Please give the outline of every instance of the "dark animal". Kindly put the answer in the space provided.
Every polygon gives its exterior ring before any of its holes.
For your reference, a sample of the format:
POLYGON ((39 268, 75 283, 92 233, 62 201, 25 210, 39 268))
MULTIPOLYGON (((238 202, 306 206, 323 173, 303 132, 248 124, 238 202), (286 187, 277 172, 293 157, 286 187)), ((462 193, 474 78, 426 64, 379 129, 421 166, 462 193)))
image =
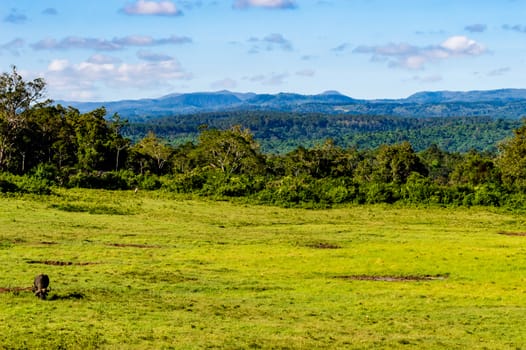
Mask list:
POLYGON ((41 299, 46 299, 48 291, 49 291, 49 279, 48 275, 44 274, 40 274, 36 276, 34 280, 34 284, 32 290, 35 295, 41 299))

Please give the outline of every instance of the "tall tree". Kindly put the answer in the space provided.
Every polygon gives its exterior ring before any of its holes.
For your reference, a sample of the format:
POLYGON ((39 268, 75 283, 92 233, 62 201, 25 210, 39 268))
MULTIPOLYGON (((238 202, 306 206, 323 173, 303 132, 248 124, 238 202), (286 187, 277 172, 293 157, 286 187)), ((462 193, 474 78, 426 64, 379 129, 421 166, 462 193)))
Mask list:
POLYGON ((104 118, 106 114, 106 109, 102 107, 89 112, 90 113, 80 114, 74 122, 74 126, 76 134, 78 165, 81 170, 109 170, 111 167, 108 157, 109 152, 108 150, 112 134, 104 118))
POLYGON ((120 160, 122 151, 126 150, 130 145, 130 140, 126 138, 122 137, 121 132, 122 128, 128 124, 128 120, 123 120, 118 113, 114 113, 110 120, 111 139, 110 146, 116 153, 115 158, 115 171, 119 171, 120 160))
POLYGON ((264 164, 264 158, 260 152, 258 143, 254 140, 253 136, 249 130, 237 125, 225 130, 218 130, 214 129, 202 131, 196 151, 204 165, 222 172, 228 177, 233 174, 256 174, 262 171, 264 164))
POLYGON ((12 71, 9 73, 3 73, 0 77, 0 171, 8 168, 13 155, 19 151, 16 147, 17 140, 27 126, 26 112, 37 105, 42 106, 49 103, 49 101, 40 102, 44 96, 45 82, 42 78, 37 78, 32 81, 26 82, 18 72, 15 66, 12 66, 12 71))
POLYGON ((391 183, 391 182, 399 184, 405 183, 410 174, 414 172, 427 176, 427 170, 418 157, 409 142, 404 142, 397 145, 384 145, 379 148, 374 162, 373 177, 376 181, 386 183, 391 183))
POLYGON ((151 130, 147 135, 135 145, 133 149, 135 153, 136 162, 138 162, 140 166, 140 172, 143 173, 145 169, 149 169, 157 174, 161 174, 166 163, 169 159, 173 151, 172 148, 161 141, 157 137, 151 130))
POLYGON ((483 184, 495 183, 498 179, 498 172, 495 168, 494 160, 489 156, 474 150, 473 150, 462 156, 462 160, 457 163, 450 175, 450 183, 457 186, 458 184, 475 186, 483 184))

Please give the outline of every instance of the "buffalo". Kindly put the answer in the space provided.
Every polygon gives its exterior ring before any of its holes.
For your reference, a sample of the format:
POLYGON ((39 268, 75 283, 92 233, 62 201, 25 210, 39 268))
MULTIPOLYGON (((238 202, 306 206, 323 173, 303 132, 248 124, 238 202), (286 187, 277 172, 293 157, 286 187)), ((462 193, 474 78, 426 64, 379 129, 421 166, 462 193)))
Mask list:
POLYGON ((44 274, 40 274, 36 276, 34 280, 34 284, 32 290, 35 295, 36 296, 43 300, 46 299, 48 291, 49 291, 49 280, 50 282, 48 275, 44 274))

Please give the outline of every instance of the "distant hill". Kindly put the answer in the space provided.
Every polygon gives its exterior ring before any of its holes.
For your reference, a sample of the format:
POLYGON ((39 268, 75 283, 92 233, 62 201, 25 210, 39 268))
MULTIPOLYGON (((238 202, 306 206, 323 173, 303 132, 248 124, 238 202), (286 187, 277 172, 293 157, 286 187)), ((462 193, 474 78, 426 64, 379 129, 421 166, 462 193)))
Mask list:
POLYGON ((382 115, 408 117, 488 116, 495 118, 508 118, 517 119, 526 115, 526 89, 501 89, 499 90, 456 92, 452 91, 419 92, 404 99, 386 100, 357 100, 335 91, 329 91, 315 95, 306 95, 291 93, 265 94, 243 93, 227 91, 172 94, 155 99, 124 100, 120 101, 94 102, 56 101, 60 104, 77 108, 83 113, 102 106, 106 107, 110 115, 117 112, 123 117, 133 120, 142 120, 166 116, 228 111, 268 111, 302 113, 369 115, 382 115))
POLYGON ((402 100, 406 103, 435 103, 458 102, 470 102, 474 103, 481 102, 508 102, 526 100, 526 89, 498 89, 500 90, 477 91, 466 91, 468 92, 450 91, 420 92, 412 95, 406 99, 402 100))

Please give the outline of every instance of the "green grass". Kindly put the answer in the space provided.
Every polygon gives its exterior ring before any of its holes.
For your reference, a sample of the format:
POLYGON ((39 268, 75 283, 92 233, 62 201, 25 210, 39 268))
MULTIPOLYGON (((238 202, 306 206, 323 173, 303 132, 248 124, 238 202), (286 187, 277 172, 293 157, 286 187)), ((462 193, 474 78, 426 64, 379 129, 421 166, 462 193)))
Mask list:
POLYGON ((55 196, 0 197, 0 289, 0 348, 103 349, 281 348, 298 349, 331 348, 372 348, 513 349, 526 348, 526 333, 522 327, 526 311, 526 237, 501 234, 526 232, 526 221, 521 215, 479 208, 404 208, 385 206, 359 206, 326 210, 287 209, 190 199, 151 192, 117 192, 86 190, 62 190, 55 196), (52 288, 47 301, 41 301, 24 289, 31 286, 33 277, 39 273, 48 273, 52 288), (431 280, 395 280, 407 277, 439 277, 431 280), (377 277, 381 280, 364 280, 355 277, 377 277))

